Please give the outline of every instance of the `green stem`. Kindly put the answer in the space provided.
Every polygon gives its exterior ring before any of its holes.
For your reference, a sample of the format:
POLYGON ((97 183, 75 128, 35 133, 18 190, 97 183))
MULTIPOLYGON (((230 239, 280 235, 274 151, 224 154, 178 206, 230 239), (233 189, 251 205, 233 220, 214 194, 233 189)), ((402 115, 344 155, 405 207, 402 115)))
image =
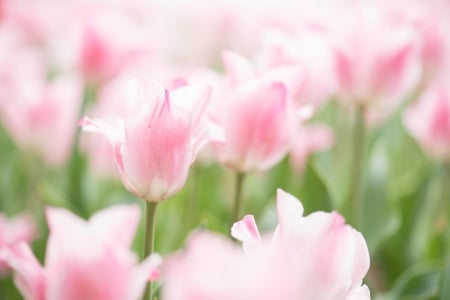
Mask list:
MULTIPOLYGON (((442 277, 442 285, 441 289, 440 300, 450 299, 450 229, 446 228, 443 234, 445 251, 444 254, 444 265, 442 277)), ((441 201, 440 205, 445 212, 446 223, 448 223, 450 218, 450 206, 448 203, 450 196, 449 184, 450 178, 450 164, 444 163, 441 169, 441 201)))
POLYGON ((443 269, 442 284, 440 296, 439 300, 446 300, 450 299, 450 265, 447 263, 443 269))
POLYGON ((0 299, 7 299, 7 295, 6 290, 8 287, 8 283, 5 275, 1 275, 3 276, 0 276, 0 299))
POLYGON ((236 185, 234 202, 233 211, 230 227, 236 222, 240 219, 241 208, 242 204, 242 192, 244 177, 244 173, 237 172, 236 175, 236 185))
POLYGON ((197 201, 198 195, 198 186, 200 171, 200 167, 195 164, 191 166, 190 175, 188 181, 188 193, 187 198, 184 205, 183 224, 184 224, 185 236, 189 233, 197 217, 196 212, 197 214, 198 208, 197 210, 198 205, 197 201))
MULTIPOLYGON (((144 246, 144 251, 143 260, 149 256, 153 253, 154 246, 154 242, 156 218, 156 211, 158 202, 154 202, 146 201, 146 223, 145 227, 144 246)), ((152 295, 152 283, 153 282, 149 281, 146 287, 144 295, 144 300, 150 300, 152 295)))
POLYGON ((353 163, 352 165, 350 203, 350 216, 352 225, 357 229, 361 231, 362 220, 364 211, 362 198, 363 186, 364 151, 366 135, 365 120, 365 108, 363 104, 356 105, 354 126, 353 129, 352 152, 353 157, 352 158, 353 163))
MULTIPOLYGON (((69 195, 71 202, 81 215, 86 216, 87 214, 83 197, 83 192, 82 179, 85 169, 85 167, 82 154, 79 149, 80 141, 81 129, 77 127, 69 163, 69 195)), ((84 116, 88 104, 95 100, 95 90, 91 85, 86 84, 84 91, 83 99, 82 104, 79 111, 78 118, 79 119, 84 116)))

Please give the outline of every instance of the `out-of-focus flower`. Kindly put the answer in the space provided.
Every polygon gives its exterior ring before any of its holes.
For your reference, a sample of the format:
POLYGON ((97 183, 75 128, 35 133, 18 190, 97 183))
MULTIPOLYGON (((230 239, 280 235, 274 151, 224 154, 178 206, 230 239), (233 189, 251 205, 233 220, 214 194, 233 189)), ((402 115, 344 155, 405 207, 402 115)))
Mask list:
POLYGON ((272 68, 278 66, 297 66, 301 68, 303 72, 303 81, 293 98, 298 102, 302 104, 310 103, 317 107, 326 101, 336 90, 336 80, 333 71, 334 66, 331 48, 327 41, 325 33, 318 29, 312 28, 306 28, 295 34, 290 34, 280 31, 272 31, 265 35, 265 41, 260 58, 262 63, 272 68))
POLYGON ((246 172, 264 170, 268 169, 281 160, 288 150, 294 134, 300 120, 292 104, 289 96, 301 83, 301 73, 298 67, 279 68, 264 72, 260 75, 246 59, 234 53, 226 53, 224 57, 227 80, 224 85, 213 91, 214 102, 211 111, 213 120, 224 128, 226 139, 226 144, 216 144, 214 148, 221 162, 239 172, 246 172))
POLYGON ((362 280, 369 267, 369 256, 367 246, 361 234, 345 223, 343 218, 337 213, 316 212, 304 218, 302 204, 291 195, 279 190, 277 197, 277 208, 279 224, 272 236, 261 236, 251 215, 233 225, 232 233, 235 238, 242 240, 245 253, 240 251, 232 242, 216 235, 204 232, 197 233, 191 238, 185 251, 168 260, 163 270, 166 281, 163 290, 164 299, 190 300, 197 299, 211 300, 232 299, 240 300, 261 299, 312 299, 331 300, 370 299, 370 293, 366 285, 362 285, 362 280))
POLYGON ((384 1, 388 11, 398 19, 402 19, 412 25, 417 34, 419 55, 420 61, 422 65, 422 84, 428 84, 438 78, 442 79, 448 76, 448 71, 450 63, 450 57, 449 53, 450 45, 450 39, 447 34, 450 29, 450 24, 448 16, 450 12, 450 5, 448 1, 433 0, 425 2, 418 0, 404 0, 402 1, 384 1))
POLYGON ((148 44, 144 43, 146 40, 144 32, 125 15, 117 12, 99 9, 94 11, 92 9, 87 11, 83 19, 83 23, 79 25, 80 29, 79 58, 78 66, 88 80, 95 83, 101 83, 112 78, 120 72, 139 62, 149 58, 151 54, 151 50, 148 44))
POLYGON ((294 141, 290 154, 290 159, 293 167, 298 171, 302 171, 305 167, 308 159, 311 154, 328 149, 333 145, 335 140, 333 131, 328 127, 324 125, 304 125, 298 132, 294 141))
POLYGON ((78 113, 78 109, 82 99, 82 82, 77 76, 71 75, 60 76, 49 82, 45 82, 42 77, 32 78, 27 75, 16 74, 17 78, 12 81, 19 86, 9 86, 6 91, 0 91, 0 111, 2 115, 2 122, 17 144, 23 148, 34 153, 51 165, 61 165, 65 163, 71 150, 76 128, 78 113), (20 82, 20 78, 27 80, 20 82), (22 86, 27 86, 26 90, 22 86))
POLYGON ((212 138, 222 139, 220 131, 215 134, 217 128, 208 121, 204 113, 208 103, 210 92, 209 88, 202 86, 186 86, 170 92, 164 89, 158 84, 145 78, 133 80, 130 86, 130 109, 124 118, 118 117, 110 122, 86 118, 82 120, 81 124, 85 130, 99 132, 106 136, 112 144, 115 161, 118 167, 122 181, 127 189, 139 197, 148 201, 161 201, 171 196, 181 189, 187 178, 190 165, 194 160, 200 148, 212 138))
POLYGON ((393 17, 379 6, 375 4, 361 3, 356 3, 352 9, 348 9, 347 16, 340 15, 333 29, 335 36, 333 49, 334 53, 335 67, 341 93, 348 100, 360 103, 375 103, 383 101, 397 103, 410 91, 418 76, 418 65, 415 57, 416 45, 416 36, 413 27, 409 24, 393 17))
POLYGON ((434 158, 440 160, 450 160, 450 93, 446 87, 435 85, 424 92, 422 98, 405 112, 404 119, 404 124, 411 134, 428 154, 434 158))
MULTIPOLYGON (((30 243, 35 237, 36 231, 33 223, 28 215, 20 215, 10 219, 0 213, 0 252, 2 248, 11 247, 21 242, 30 243)), ((0 275, 8 269, 6 264, 0 256, 0 275)))
POLYGON ((156 270, 160 258, 152 255, 139 265, 135 256, 129 249, 139 221, 140 208, 134 205, 126 206, 122 205, 106 209, 93 215, 89 221, 84 221, 65 209, 48 208, 46 212, 47 220, 50 230, 50 234, 46 249, 45 267, 41 266, 31 251, 28 245, 21 243, 0 252, 0 256, 5 260, 14 271, 14 280, 17 287, 26 300, 87 299, 141 299, 146 283, 156 270))

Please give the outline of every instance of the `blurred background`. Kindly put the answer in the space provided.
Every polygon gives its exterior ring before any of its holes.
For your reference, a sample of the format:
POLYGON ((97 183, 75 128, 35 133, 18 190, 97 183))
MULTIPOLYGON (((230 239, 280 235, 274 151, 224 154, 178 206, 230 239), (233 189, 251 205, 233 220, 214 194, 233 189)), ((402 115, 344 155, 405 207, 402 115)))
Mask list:
MULTIPOLYGON (((263 231, 276 227, 275 190, 281 188, 301 199, 307 214, 319 210, 340 212, 366 238, 371 258, 371 267, 365 280, 374 299, 450 299, 450 233, 449 226, 450 206, 450 2, 437 0, 365 1, 288 0, 282 1, 204 1, 0 0, 0 247, 10 242, 14 234, 30 242, 39 260, 43 262, 48 231, 44 216, 44 206, 64 207, 85 218, 103 208, 119 203, 144 203, 125 190, 120 181, 108 142, 101 137, 80 132, 78 122, 85 115, 100 117, 119 115, 123 105, 123 88, 131 77, 146 76, 156 79, 169 89, 187 83, 207 83, 211 85, 213 102, 226 101, 226 91, 216 88, 226 75, 223 52, 231 51, 248 60, 256 74, 264 74, 279 66, 296 67, 302 75, 289 91, 295 111, 303 116, 283 159, 267 170, 247 173, 243 187, 244 213, 253 214, 263 231)), ((228 235, 235 185, 233 168, 222 165, 211 148, 206 146, 191 167, 188 181, 178 194, 159 205, 155 251, 164 255, 182 248, 191 230, 205 228, 228 235)), ((0 299, 20 299, 8 269, 0 263, 0 299)), ((140 254, 143 224, 132 247, 140 254)))

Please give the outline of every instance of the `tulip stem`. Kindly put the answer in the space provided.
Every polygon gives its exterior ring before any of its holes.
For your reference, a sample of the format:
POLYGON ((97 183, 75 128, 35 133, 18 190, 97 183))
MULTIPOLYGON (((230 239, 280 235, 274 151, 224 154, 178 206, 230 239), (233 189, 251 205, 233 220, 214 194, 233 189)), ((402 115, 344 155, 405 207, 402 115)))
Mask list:
MULTIPOLYGON (((441 289, 440 300, 449 299, 450 293, 450 230, 447 225, 444 231, 443 236, 445 248, 442 278, 441 283, 441 289)), ((448 202, 450 195, 449 185, 448 185, 450 177, 450 166, 448 163, 444 163, 441 169, 441 206, 443 211, 445 211, 444 216, 445 224, 448 224, 450 216, 450 206, 448 202)))
MULTIPOLYGON (((144 251, 143 260, 149 256, 153 253, 154 246, 154 242, 156 218, 156 210, 158 202, 154 202, 146 201, 146 223, 145 227, 144 246, 144 251)), ((153 282, 149 281, 146 287, 144 295, 144 300, 150 300, 152 295, 152 283, 153 282)))
POLYGON ((233 212, 230 227, 230 229, 232 225, 239 220, 241 211, 242 201, 242 192, 244 177, 244 173, 238 172, 236 174, 236 185, 234 203, 233 212))
POLYGON ((355 118, 353 130, 352 151, 352 164, 350 200, 350 216, 352 225, 357 229, 361 230, 363 215, 364 211, 362 195, 363 189, 363 181, 364 151, 366 134, 365 121, 365 108, 363 104, 357 104, 355 112, 355 118))
MULTIPOLYGON (((79 148, 80 144, 81 129, 77 127, 75 135, 69 162, 69 195, 71 202, 79 212, 82 216, 87 216, 87 210, 85 206, 83 194, 83 180, 82 180, 85 170, 85 162, 82 154, 79 148)), ((84 114, 88 105, 96 99, 95 88, 86 83, 84 90, 83 98, 78 114, 78 118, 81 118, 84 114)))

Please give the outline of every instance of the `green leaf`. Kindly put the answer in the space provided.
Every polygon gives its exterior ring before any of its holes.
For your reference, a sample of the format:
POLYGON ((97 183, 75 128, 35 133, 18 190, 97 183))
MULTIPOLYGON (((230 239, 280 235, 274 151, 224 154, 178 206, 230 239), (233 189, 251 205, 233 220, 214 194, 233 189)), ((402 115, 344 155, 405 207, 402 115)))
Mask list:
POLYGON ((437 263, 421 263, 408 268, 400 277, 396 282, 392 290, 388 293, 375 297, 374 300, 426 300, 437 299, 439 292, 442 274, 442 267, 437 263))
POLYGON ((400 225, 401 218, 399 209, 394 203, 390 202, 387 196, 386 185, 387 187, 389 164, 388 166, 387 156, 383 147, 381 145, 373 147, 366 171, 364 186, 363 208, 364 214, 362 232, 368 244, 369 250, 373 254, 382 242, 388 238, 397 231, 400 225))

